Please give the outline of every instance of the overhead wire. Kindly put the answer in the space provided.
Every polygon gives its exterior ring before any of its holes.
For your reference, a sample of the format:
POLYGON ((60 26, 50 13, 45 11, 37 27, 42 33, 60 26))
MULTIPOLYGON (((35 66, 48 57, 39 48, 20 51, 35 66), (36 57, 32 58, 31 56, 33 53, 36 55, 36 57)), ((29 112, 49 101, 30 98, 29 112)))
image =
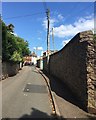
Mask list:
POLYGON ((69 16, 70 15, 66 16, 67 18, 67 19, 64 20, 68 20, 66 21, 71 20, 69 18, 72 17, 73 17, 73 15, 79 14, 81 12, 87 9, 88 8, 93 7, 95 6, 89 5, 79 11, 77 13, 77 11, 72 14, 69 16))
POLYGON ((45 0, 43 0, 43 4, 45 12, 46 12, 47 8, 47 5, 45 0))
MULTIPOLYGON (((30 17, 34 15, 43 14, 45 13, 41 12, 41 13, 40 12, 36 13, 30 14, 17 16, 7 17, 3 19, 12 19, 25 17, 30 17)), ((77 14, 81 12, 87 8, 91 7, 93 7, 89 5, 88 7, 87 5, 87 7, 83 9, 78 12, 74 12, 73 15, 71 12, 71 15, 67 15, 66 17, 67 19, 66 20, 75 14, 77 14)), ((46 13, 47 8, 47 4, 46 4, 45 0, 43 0, 43 3, 45 11, 46 13)), ((3 17, 2 15, 1 17, 3 17)), ((72 8, 73 8, 73 7, 72 6, 72 8)))
MULTIPOLYGON (((79 3, 77 5, 73 5, 70 10, 71 11, 73 11, 74 7, 76 9, 78 7, 79 3)), ((67 18, 71 15, 67 13, 68 15, 65 17, 67 18)))
MULTIPOLYGON (((43 0, 43 4, 45 12, 41 12, 40 14, 40 12, 31 14, 23 15, 10 17, 4 18, 5 20, 10 19, 16 19, 26 17, 30 17, 34 15, 37 15, 46 13, 47 9, 48 8, 46 3, 45 0, 43 0)), ((66 21, 71 20, 69 18, 77 14, 78 14, 83 11, 93 6, 91 5, 89 5, 79 11, 74 11, 76 12, 71 13, 71 15, 67 15, 65 21, 68 20, 66 21)), ((70 9, 73 9, 74 5, 73 7, 70 9)), ((40 42, 43 43, 43 41, 40 42)), ((76 5, 76 7, 77 7, 77 6, 76 5)))
MULTIPOLYGON (((41 12, 42 13, 39 12, 37 13, 30 14, 18 16, 8 17, 4 18, 5 20, 8 19, 16 19, 24 17, 30 17, 34 15, 43 14, 45 13, 41 12)), ((3 17, 3 16, 2 15, 2 17, 3 17)))

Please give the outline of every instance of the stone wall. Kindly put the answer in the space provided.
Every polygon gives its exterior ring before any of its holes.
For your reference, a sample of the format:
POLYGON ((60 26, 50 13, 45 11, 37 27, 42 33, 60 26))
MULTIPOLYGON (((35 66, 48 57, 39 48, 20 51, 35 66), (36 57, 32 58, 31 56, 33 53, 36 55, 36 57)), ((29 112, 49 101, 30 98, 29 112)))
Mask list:
POLYGON ((43 59, 43 69, 45 72, 49 72, 49 66, 48 59, 49 58, 45 57, 43 59))
POLYGON ((2 65, 2 79, 4 79, 8 77, 13 76, 17 74, 20 68, 19 64, 15 64, 6 62, 3 62, 2 65))
POLYGON ((63 83, 67 85, 79 101, 84 109, 89 111, 93 113, 96 109, 96 95, 95 97, 96 91, 96 55, 95 57, 96 51, 95 46, 93 38, 93 33, 90 31, 86 31, 84 32, 78 33, 63 49, 56 53, 51 55, 49 61, 49 65, 47 62, 47 58, 44 58, 44 62, 43 64, 44 70, 48 72, 52 75, 63 81, 63 83))
POLYGON ((37 62, 37 67, 41 68, 40 67, 40 59, 38 59, 37 62))
POLYGON ((95 39, 91 39, 91 37, 88 41, 87 57, 87 84, 88 92, 87 90, 88 96, 88 111, 94 113, 96 113, 96 40, 95 39))
POLYGON ((37 67, 39 67, 42 71, 43 69, 43 59, 41 58, 42 59, 38 59, 37 62, 37 67))

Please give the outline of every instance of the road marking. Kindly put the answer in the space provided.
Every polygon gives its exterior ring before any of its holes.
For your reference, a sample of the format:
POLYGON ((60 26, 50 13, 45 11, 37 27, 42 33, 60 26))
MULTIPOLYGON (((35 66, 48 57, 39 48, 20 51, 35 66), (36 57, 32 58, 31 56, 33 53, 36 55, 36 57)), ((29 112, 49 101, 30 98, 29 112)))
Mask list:
POLYGON ((27 96, 27 94, 24 94, 24 96, 27 96))
POLYGON ((30 84, 32 83, 27 83, 30 84))
POLYGON ((29 89, 26 90, 29 91, 29 89))

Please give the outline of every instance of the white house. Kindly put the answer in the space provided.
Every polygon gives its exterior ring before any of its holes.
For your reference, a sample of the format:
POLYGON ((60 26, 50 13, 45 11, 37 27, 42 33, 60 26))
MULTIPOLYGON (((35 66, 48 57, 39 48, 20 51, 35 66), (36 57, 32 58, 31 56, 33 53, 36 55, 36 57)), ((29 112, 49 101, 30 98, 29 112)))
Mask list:
POLYGON ((31 55, 31 60, 33 65, 36 65, 37 63, 37 56, 34 51, 31 55))

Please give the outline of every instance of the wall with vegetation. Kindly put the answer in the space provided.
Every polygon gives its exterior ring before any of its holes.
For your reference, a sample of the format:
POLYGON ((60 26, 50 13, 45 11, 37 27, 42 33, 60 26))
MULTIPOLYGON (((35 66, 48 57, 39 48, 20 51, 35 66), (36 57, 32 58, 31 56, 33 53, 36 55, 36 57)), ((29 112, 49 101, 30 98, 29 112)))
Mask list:
POLYGON ((28 47, 28 42, 24 40, 25 39, 18 37, 20 36, 15 35, 14 30, 14 26, 11 24, 7 26, 6 25, 3 21, 1 21, 2 23, 2 76, 6 76, 5 73, 9 75, 10 76, 12 74, 13 75, 14 74, 17 73, 15 69, 18 69, 18 64, 21 62, 23 62, 23 57, 30 54, 30 51, 28 47), (12 72, 13 70, 13 74, 12 73, 12 72), (9 73, 6 73, 7 72, 9 73))

